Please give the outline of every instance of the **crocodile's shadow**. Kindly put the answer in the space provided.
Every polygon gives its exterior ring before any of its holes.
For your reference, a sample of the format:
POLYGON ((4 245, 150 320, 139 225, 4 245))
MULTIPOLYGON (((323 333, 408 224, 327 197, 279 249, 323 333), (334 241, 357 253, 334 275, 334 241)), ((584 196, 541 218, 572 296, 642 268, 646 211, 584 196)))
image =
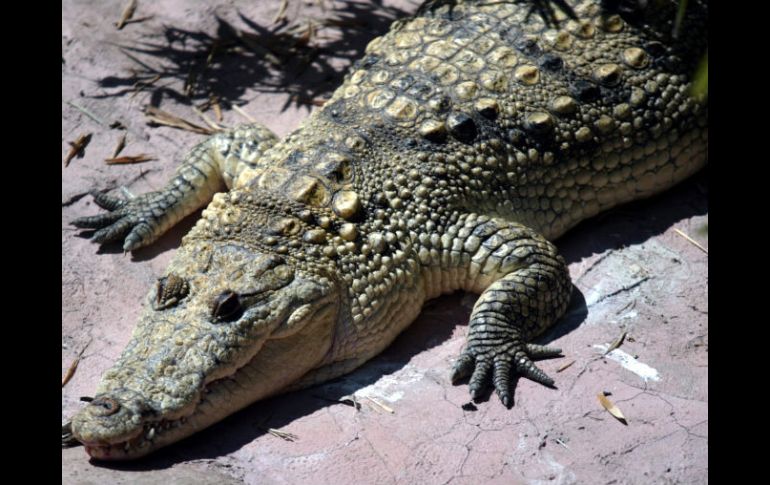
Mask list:
MULTIPOLYGON (((471 309, 461 304, 461 294, 446 295, 428 303, 417 321, 401 334, 389 348, 356 371, 341 378, 315 387, 262 401, 183 441, 163 449, 141 461, 129 463, 104 463, 93 461, 95 465, 127 470, 148 470, 169 467, 178 462, 193 460, 211 459, 234 452, 265 433, 267 428, 280 429, 297 419, 310 415, 327 406, 344 405, 334 402, 341 397, 376 382, 383 377, 401 369, 416 355, 441 344, 452 336, 458 326, 466 324, 471 309)), ((558 245, 568 263, 574 263, 593 254, 645 241, 666 231, 679 221, 708 212, 707 168, 673 189, 649 200, 627 204, 581 224, 558 241, 558 245)), ((585 319, 588 311, 582 294, 575 288, 567 317, 537 341, 547 343, 577 328, 585 319)), ((449 387, 449 361, 446 369, 430 369, 436 375, 444 374, 443 383, 449 387)), ((496 401, 480 405, 500 405, 496 401)))

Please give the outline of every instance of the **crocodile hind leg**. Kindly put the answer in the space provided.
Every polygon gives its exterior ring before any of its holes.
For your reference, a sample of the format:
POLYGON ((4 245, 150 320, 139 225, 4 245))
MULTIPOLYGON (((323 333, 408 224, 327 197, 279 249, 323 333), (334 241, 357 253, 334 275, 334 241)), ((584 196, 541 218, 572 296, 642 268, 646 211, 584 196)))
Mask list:
POLYGON ((455 364, 452 375, 453 382, 470 375, 469 385, 471 396, 475 399, 481 395, 491 380, 503 404, 507 407, 512 406, 511 383, 512 372, 552 387, 555 382, 532 363, 534 359, 558 356, 561 350, 530 343, 531 339, 542 333, 559 319, 565 311, 571 294, 571 284, 566 264, 552 243, 523 225, 492 219, 473 228, 467 238, 466 248, 474 249, 467 287, 473 291, 484 290, 473 309, 470 319, 467 345, 455 364))
POLYGON ((183 218, 209 202, 215 193, 232 186, 244 170, 257 168, 259 158, 279 140, 271 131, 259 124, 248 124, 214 135, 194 148, 178 168, 174 177, 159 191, 147 193, 129 200, 94 192, 94 202, 100 207, 109 211, 100 215, 84 217, 73 220, 72 224, 79 228, 96 229, 91 239, 99 243, 107 243, 124 237, 123 250, 130 251, 150 244, 183 218))

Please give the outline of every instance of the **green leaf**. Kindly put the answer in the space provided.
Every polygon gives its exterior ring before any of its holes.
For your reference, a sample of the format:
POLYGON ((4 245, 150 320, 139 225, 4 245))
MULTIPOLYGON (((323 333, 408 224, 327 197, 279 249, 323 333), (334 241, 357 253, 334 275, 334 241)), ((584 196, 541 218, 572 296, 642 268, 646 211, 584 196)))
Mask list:
POLYGON ((691 96, 702 99, 708 97, 708 52, 706 52, 701 60, 699 65, 695 73, 691 87, 691 96))

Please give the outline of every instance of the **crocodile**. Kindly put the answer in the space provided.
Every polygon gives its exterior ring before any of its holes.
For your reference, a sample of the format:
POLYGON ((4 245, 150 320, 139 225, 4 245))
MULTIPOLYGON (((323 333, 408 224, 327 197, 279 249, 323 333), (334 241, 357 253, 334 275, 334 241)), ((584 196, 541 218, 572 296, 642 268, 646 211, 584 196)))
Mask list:
POLYGON ((91 230, 96 243, 122 242, 127 252, 150 244, 184 217, 209 204, 145 299, 145 307, 126 349, 103 376, 93 399, 71 419, 71 432, 93 459, 134 459, 180 440, 263 398, 317 384, 350 372, 385 349, 418 315, 425 301, 458 290, 481 294, 470 315, 467 343, 451 369, 452 383, 467 379, 472 399, 493 387, 503 405, 511 407, 512 378, 522 376, 554 388, 554 381, 533 363, 538 359, 560 356, 561 350, 532 342, 563 316, 573 290, 565 262, 552 241, 581 221, 611 207, 663 191, 698 171, 707 163, 708 99, 692 93, 693 73, 707 48, 707 1, 690 1, 673 38, 677 2, 562 1, 549 22, 521 2, 469 0, 430 0, 410 18, 396 21, 387 34, 372 41, 329 100, 282 141, 261 124, 247 124, 212 136, 192 149, 166 187, 128 200, 94 191, 94 202, 107 212, 74 220, 73 225, 91 230))

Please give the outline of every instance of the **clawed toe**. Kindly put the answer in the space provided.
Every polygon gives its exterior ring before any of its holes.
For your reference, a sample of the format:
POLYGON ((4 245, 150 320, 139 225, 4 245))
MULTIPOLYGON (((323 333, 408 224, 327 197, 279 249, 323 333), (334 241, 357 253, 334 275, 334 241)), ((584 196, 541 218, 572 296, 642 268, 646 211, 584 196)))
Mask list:
POLYGON ((472 347, 463 352, 454 365, 451 378, 453 384, 470 375, 469 390, 471 397, 475 400, 481 397, 491 381, 497 394, 504 406, 510 408, 513 404, 513 391, 512 380, 519 376, 527 378, 551 388, 555 388, 554 380, 534 364, 533 359, 560 356, 561 349, 534 344, 516 344, 514 348, 497 351, 493 349, 480 350, 472 347))
POLYGON ((462 379, 468 376, 472 373, 474 366, 474 359, 467 354, 462 353, 455 363, 452 371, 451 380, 453 384, 455 384, 462 379))

